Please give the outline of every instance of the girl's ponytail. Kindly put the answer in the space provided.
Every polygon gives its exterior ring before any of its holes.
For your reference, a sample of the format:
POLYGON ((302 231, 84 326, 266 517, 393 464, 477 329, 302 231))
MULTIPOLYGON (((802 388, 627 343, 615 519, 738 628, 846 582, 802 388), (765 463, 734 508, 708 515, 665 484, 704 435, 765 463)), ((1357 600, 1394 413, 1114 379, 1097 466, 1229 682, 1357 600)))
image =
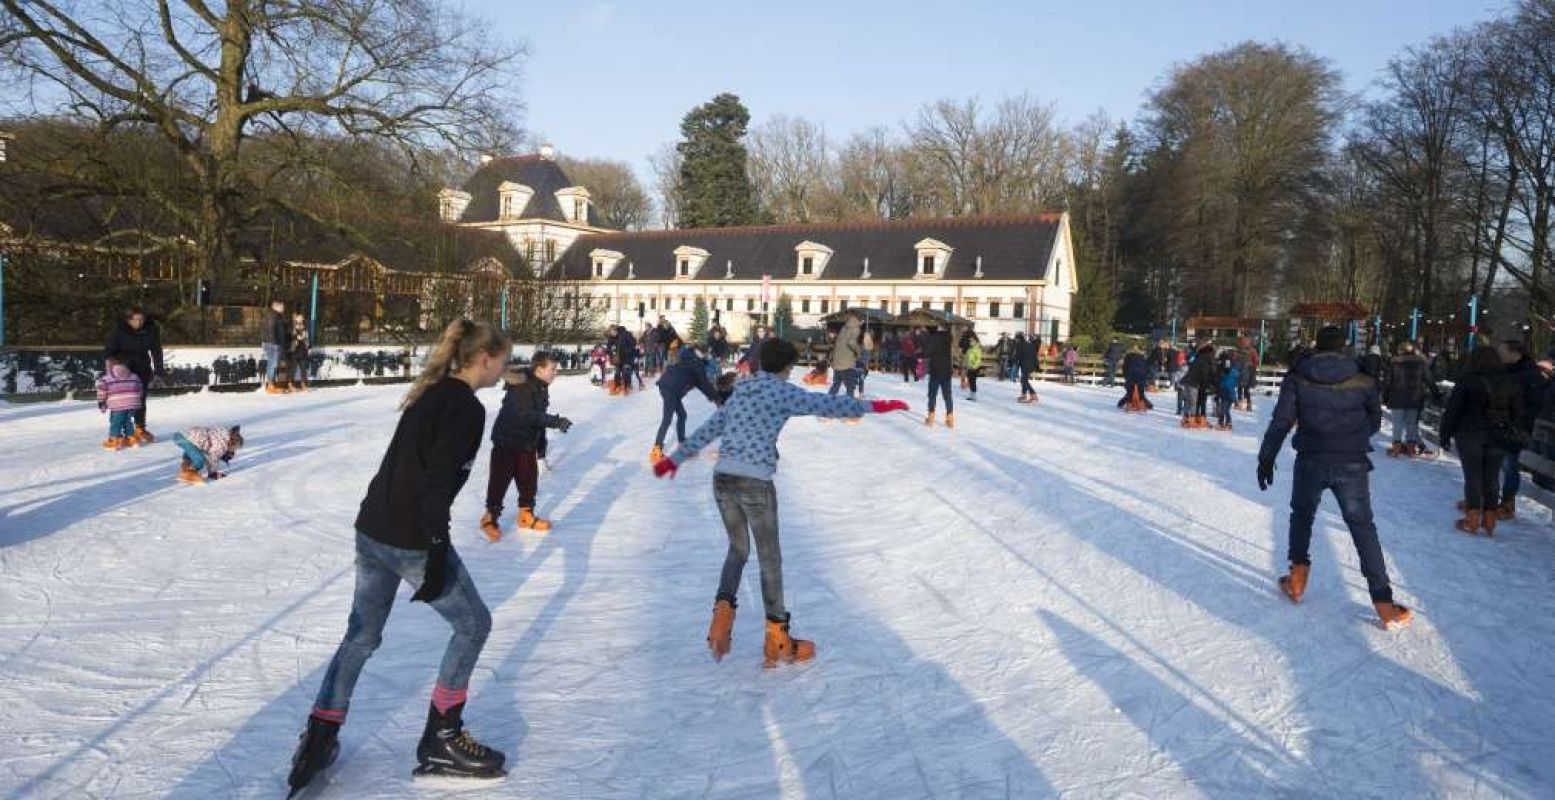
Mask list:
POLYGON ((481 354, 500 355, 510 350, 511 346, 505 334, 488 325, 461 318, 450 323, 427 358, 421 372, 400 404, 402 411, 412 406, 427 389, 470 363, 481 354))

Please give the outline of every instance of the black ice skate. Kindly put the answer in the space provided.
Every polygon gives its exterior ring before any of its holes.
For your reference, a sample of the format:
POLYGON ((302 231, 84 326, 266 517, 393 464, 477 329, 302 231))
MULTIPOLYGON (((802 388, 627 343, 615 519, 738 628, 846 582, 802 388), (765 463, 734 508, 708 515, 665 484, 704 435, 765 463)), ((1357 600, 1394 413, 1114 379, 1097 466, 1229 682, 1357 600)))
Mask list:
POLYGON ((460 703, 443 714, 431 705, 426 727, 417 749, 418 766, 412 773, 416 776, 444 776, 491 779, 504 777, 504 755, 479 743, 462 726, 462 712, 464 705, 460 703))
POLYGON ((338 755, 339 747, 337 736, 340 724, 309 716, 307 729, 299 736, 300 741, 294 756, 288 782, 291 789, 288 798, 296 797, 311 781, 314 777, 332 764, 338 755))

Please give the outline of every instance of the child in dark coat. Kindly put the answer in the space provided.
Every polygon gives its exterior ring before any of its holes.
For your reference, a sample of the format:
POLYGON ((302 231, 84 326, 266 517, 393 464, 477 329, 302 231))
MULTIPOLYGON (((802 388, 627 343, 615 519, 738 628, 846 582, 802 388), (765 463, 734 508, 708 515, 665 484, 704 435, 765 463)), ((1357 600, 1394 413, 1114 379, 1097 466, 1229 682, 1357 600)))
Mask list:
POLYGON ((512 371, 502 377, 506 385, 503 403, 493 427, 486 509, 480 523, 481 530, 491 542, 498 541, 502 535, 499 524, 504 498, 509 485, 516 482, 519 493, 518 528, 544 533, 551 529, 551 523, 534 514, 538 477, 538 462, 546 452, 546 430, 554 428, 566 433, 573 424, 567 418, 549 414, 548 387, 557 374, 558 364, 554 357, 546 353, 538 353, 529 368, 512 371))

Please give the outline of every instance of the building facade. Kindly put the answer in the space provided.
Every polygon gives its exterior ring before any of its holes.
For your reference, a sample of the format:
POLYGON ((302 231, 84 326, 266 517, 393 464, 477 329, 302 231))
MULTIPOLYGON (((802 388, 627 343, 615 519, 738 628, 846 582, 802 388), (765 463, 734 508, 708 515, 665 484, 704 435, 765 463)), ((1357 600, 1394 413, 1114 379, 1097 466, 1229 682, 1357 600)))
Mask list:
POLYGON ((942 310, 970 318, 981 336, 1021 332, 1059 341, 1069 337, 1072 301, 1078 287, 1068 213, 621 232, 598 227, 586 187, 573 185, 546 147, 537 155, 493 159, 482 165, 460 190, 445 190, 441 196, 443 221, 504 233, 539 276, 568 283, 566 301, 596 312, 606 322, 637 327, 663 316, 682 331, 689 326, 698 297, 707 304, 710 319, 724 326, 737 341, 748 338, 753 327, 771 319, 780 295, 788 296, 796 326, 815 327, 823 315, 853 307, 880 308, 896 315, 916 307, 942 310))

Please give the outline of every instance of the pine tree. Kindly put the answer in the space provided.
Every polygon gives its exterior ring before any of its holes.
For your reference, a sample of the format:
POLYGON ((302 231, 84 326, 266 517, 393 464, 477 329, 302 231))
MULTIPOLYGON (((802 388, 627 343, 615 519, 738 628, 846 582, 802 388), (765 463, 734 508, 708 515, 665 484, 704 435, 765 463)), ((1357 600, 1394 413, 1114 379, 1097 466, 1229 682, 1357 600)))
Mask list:
POLYGON ((723 93, 688 113, 681 124, 682 141, 676 146, 681 159, 679 178, 675 189, 680 227, 722 227, 753 224, 759 220, 754 191, 747 172, 747 152, 743 142, 750 120, 749 112, 735 94, 723 93))
POLYGON ((773 316, 773 326, 778 337, 783 339, 793 326, 793 317, 791 301, 787 293, 779 294, 773 316))
POLYGON ((691 323, 689 329, 690 343, 699 345, 706 341, 709 324, 709 311, 705 299, 699 296, 695 299, 691 323))

